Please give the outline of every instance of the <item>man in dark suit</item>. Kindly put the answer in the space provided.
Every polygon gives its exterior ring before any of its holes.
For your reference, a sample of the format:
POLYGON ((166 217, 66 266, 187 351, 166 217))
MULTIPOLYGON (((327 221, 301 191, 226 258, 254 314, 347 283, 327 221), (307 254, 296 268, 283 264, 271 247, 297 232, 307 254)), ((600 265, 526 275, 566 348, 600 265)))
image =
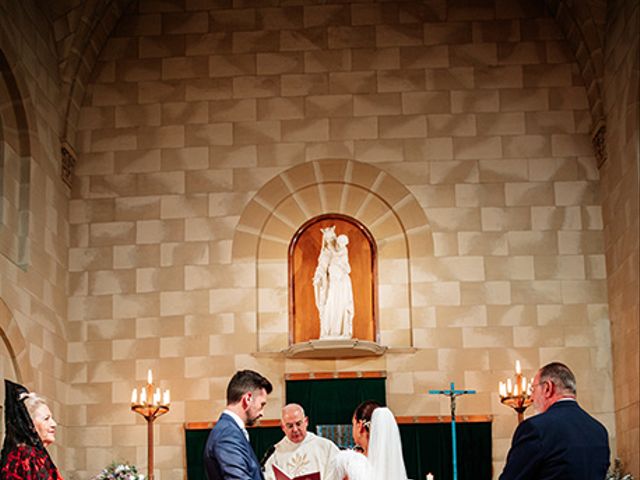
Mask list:
POLYGON ((209 435, 205 448, 204 455, 205 470, 208 480, 263 480, 259 462, 249 442, 249 437, 244 425, 250 426, 262 416, 267 400, 267 396, 272 390, 272 385, 267 379, 255 371, 243 370, 235 373, 227 387, 227 406, 209 435))
POLYGON ((574 480, 603 480, 608 470, 610 454, 607 431, 603 425, 584 411, 576 402, 576 380, 570 369, 562 363, 555 362, 542 367, 534 377, 532 395, 534 406, 539 414, 525 420, 516 429, 500 480, 547 480, 551 479, 574 480))

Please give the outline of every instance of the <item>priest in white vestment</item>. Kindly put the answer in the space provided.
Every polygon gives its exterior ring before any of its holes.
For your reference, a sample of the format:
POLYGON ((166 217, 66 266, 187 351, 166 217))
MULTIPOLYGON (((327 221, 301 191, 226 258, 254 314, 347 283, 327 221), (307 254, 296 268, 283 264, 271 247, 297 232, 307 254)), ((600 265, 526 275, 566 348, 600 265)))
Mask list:
POLYGON ((281 427, 286 436, 276 444, 274 453, 270 456, 265 465, 265 480, 275 480, 273 465, 274 464, 286 473, 289 477, 293 478, 300 475, 319 472, 322 480, 337 480, 332 476, 330 467, 334 456, 339 452, 338 447, 331 441, 307 431, 308 419, 305 415, 303 408, 297 404, 288 404, 282 409, 281 427))

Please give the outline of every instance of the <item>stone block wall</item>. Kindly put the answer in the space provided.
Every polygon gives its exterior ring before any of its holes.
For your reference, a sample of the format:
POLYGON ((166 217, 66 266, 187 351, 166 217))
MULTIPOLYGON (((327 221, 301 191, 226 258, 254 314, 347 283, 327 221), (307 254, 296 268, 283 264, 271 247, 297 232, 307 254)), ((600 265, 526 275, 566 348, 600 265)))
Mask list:
POLYGON ((639 199, 638 178, 640 151, 638 131, 640 122, 639 77, 640 65, 639 61, 640 9, 636 2, 628 1, 610 1, 606 51, 605 86, 606 90, 607 138, 608 159, 602 168, 601 188, 603 193, 603 215, 605 220, 604 243, 606 257, 614 366, 614 384, 619 455, 635 478, 640 476, 640 406, 639 293, 639 270, 640 260, 638 254, 639 224, 639 199))
MULTIPOLYGON (((560 31, 544 10, 501 1, 465 8, 457 2, 411 2, 239 5, 191 0, 167 2, 143 0, 123 20, 102 51, 79 118, 77 144, 80 157, 69 214, 71 226, 69 324, 70 333, 69 468, 80 479, 92 474, 113 458, 128 458, 146 464, 145 426, 128 411, 129 391, 144 380, 149 367, 174 394, 172 412, 158 422, 157 467, 162 478, 182 478, 184 465, 182 422, 213 420, 223 407, 226 381, 236 368, 255 368, 274 380, 275 389, 265 415, 275 419, 283 402, 284 373, 343 370, 387 370, 389 404, 397 415, 447 414, 447 403, 426 393, 453 380, 479 393, 460 402, 460 413, 494 414, 494 468, 499 473, 515 426, 515 415, 497 401, 497 382, 513 372, 514 360, 520 359, 528 376, 546 361, 561 360, 576 368, 582 404, 603 421, 615 439, 607 297, 598 172, 590 142, 590 117, 586 91, 560 31), (310 188, 298 194, 292 169, 309 162, 321 169, 331 159, 372 166, 371 182, 361 181, 364 196, 381 197, 374 179, 389 176, 422 208, 420 224, 432 243, 431 250, 403 253, 412 273, 396 278, 381 270, 380 281, 389 285, 381 294, 391 352, 380 358, 357 360, 291 360, 276 353, 287 337, 281 328, 286 300, 286 235, 296 224, 276 229, 274 248, 261 251, 274 262, 261 264, 260 250, 234 258, 256 239, 267 240, 241 220, 256 200, 282 198, 287 207, 261 202, 266 217, 293 211, 329 213, 323 192, 349 191, 355 181, 346 175, 333 189, 316 169, 302 178, 310 188), (258 288, 260 277, 281 288, 265 292, 258 288), (277 314, 259 321, 261 304, 277 314), (410 335, 392 336, 394 322, 410 335)), ((393 216, 403 207, 390 201, 386 207, 393 216)), ((359 219, 367 209, 343 208, 359 219)), ((400 234, 412 235, 406 225, 400 234)))
POLYGON ((34 1, 0 3, 0 198, 3 211, 0 224, 0 335, 2 344, 2 376, 22 382, 48 399, 54 415, 59 424, 57 443, 51 450, 56 461, 64 468, 65 462, 67 379, 67 304, 68 208, 69 190, 61 180, 58 101, 61 92, 54 44, 48 22, 34 1))

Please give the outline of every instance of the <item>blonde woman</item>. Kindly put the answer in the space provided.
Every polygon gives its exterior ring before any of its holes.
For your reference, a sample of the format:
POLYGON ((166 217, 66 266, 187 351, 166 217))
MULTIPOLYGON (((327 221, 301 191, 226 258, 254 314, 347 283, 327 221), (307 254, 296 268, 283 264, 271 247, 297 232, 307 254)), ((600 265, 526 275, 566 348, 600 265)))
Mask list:
POLYGON ((45 448, 55 442, 56 424, 49 408, 44 400, 34 393, 29 393, 25 387, 5 379, 5 437, 0 460, 0 480, 63 480, 45 448))

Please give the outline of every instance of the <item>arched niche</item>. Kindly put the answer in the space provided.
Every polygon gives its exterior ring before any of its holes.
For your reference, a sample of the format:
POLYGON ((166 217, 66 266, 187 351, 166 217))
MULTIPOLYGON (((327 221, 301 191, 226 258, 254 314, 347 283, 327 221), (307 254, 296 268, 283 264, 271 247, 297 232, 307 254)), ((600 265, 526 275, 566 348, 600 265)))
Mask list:
POLYGON ((294 344, 319 339, 321 335, 319 313, 316 303, 313 280, 322 246, 322 229, 334 227, 336 235, 345 235, 350 242, 347 246, 354 305, 354 315, 352 323, 353 339, 377 342, 379 338, 377 324, 377 248, 373 236, 362 223, 346 215, 334 214, 326 214, 311 219, 301 226, 294 236, 289 247, 289 343, 294 344))
POLYGON ((433 255, 433 241, 430 227, 424 211, 410 191, 390 174, 372 165, 346 159, 324 159, 301 164, 284 171, 267 182, 247 204, 240 218, 233 237, 232 256, 234 262, 252 262, 255 266, 255 300, 249 307, 255 312, 257 340, 256 350, 260 352, 277 352, 286 350, 290 343, 289 329, 288 270, 289 246, 296 233, 308 220, 322 215, 337 214, 348 216, 366 227, 377 244, 378 271, 387 273, 378 277, 377 293, 379 302, 378 329, 379 342, 390 347, 409 347, 413 346, 412 331, 412 303, 411 292, 412 274, 420 260, 433 255))

